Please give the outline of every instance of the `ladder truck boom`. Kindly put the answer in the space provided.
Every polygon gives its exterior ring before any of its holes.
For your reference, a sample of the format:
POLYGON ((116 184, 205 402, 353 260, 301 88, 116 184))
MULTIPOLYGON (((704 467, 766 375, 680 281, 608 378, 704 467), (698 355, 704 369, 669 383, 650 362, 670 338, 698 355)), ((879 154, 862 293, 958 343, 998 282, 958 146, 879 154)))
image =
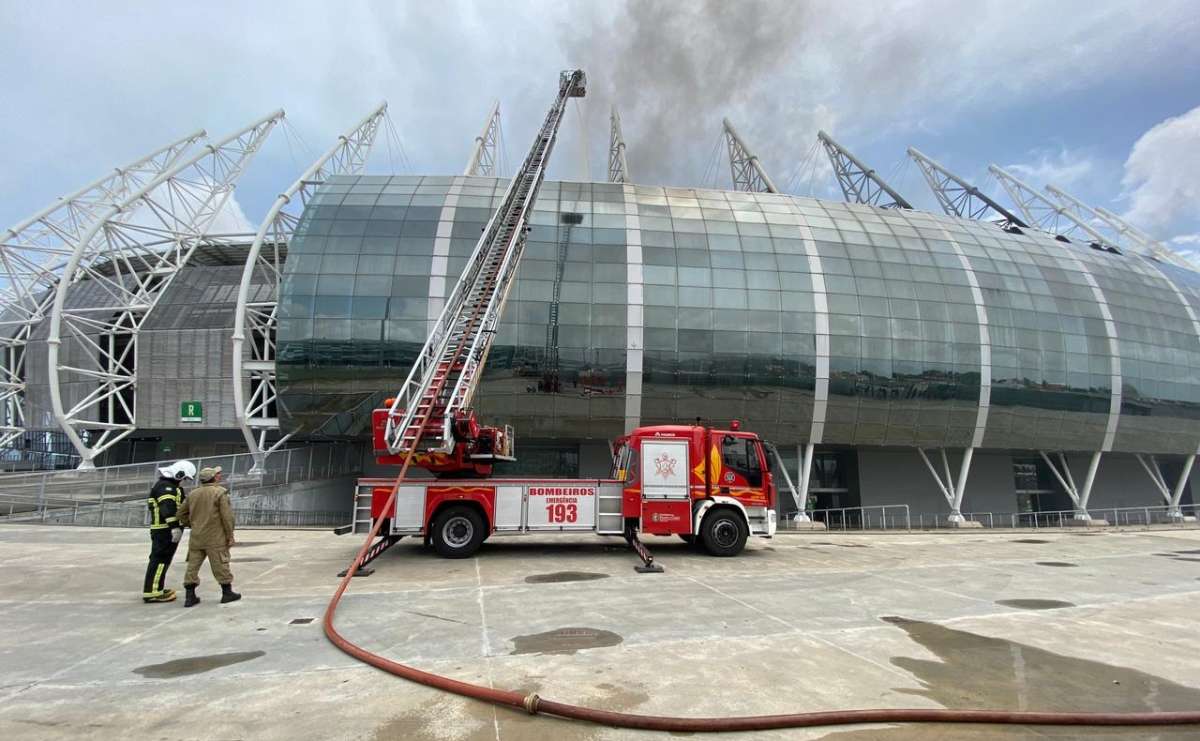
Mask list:
POLYGON ((558 93, 524 161, 512 179, 501 205, 493 214, 399 392, 388 403, 386 409, 376 410, 373 422, 377 454, 397 461, 412 453, 416 464, 436 471, 490 473, 490 465, 471 465, 471 459, 505 459, 511 451, 511 431, 480 427, 475 421, 470 406, 495 335, 525 243, 529 215, 537 197, 569 98, 585 96, 587 79, 581 70, 561 72, 558 93))

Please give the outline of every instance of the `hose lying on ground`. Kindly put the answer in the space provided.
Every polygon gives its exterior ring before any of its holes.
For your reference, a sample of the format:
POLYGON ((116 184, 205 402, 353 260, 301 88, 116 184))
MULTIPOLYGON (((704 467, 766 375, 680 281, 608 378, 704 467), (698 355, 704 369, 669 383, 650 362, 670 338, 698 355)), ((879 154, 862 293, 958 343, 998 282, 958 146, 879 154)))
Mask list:
MULTIPOLYGON (((874 723, 947 723, 1014 724, 1070 726, 1151 726, 1200 724, 1200 711, 1116 713, 1104 712, 1051 712, 909 708, 905 709, 863 709, 753 716, 692 718, 643 715, 602 710, 543 699, 536 695, 496 689, 457 680, 417 669, 380 656, 350 642, 334 627, 334 618, 341 599, 381 526, 384 518, 377 518, 365 541, 327 606, 323 621, 324 633, 334 645, 347 654, 379 669, 408 680, 470 698, 529 712, 617 727, 674 732, 723 732, 874 723)), ((391 511, 404 476, 409 466, 406 460, 383 511, 391 511)))

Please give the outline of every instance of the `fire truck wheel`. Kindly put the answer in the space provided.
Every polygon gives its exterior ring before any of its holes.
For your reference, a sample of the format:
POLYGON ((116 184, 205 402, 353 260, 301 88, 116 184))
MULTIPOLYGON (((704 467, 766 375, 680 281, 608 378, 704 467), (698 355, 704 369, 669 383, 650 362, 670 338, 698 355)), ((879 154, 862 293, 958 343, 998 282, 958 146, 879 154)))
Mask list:
POLYGON ((486 536, 485 528, 481 517, 475 509, 467 506, 452 506, 441 511, 435 519, 431 531, 432 544, 439 555, 446 558, 464 558, 472 556, 478 549, 486 536))
POLYGON ((706 550, 713 556, 728 557, 737 555, 743 550, 749 535, 748 527, 738 511, 728 508, 722 507, 711 510, 702 521, 700 532, 700 538, 706 550))

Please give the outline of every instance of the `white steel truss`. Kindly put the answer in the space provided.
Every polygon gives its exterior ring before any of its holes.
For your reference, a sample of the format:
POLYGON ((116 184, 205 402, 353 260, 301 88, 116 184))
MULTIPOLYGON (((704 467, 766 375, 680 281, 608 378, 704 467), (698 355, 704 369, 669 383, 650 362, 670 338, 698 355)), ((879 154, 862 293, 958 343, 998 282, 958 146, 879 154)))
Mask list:
POLYGON ((847 202, 866 204, 886 209, 893 208, 912 209, 911 205, 882 179, 875 170, 869 168, 823 131, 818 131, 818 138, 827 153, 842 191, 847 202))
POLYGON ((934 479, 947 502, 951 510, 947 520, 953 523, 962 523, 965 519, 961 513, 961 507, 967 480, 973 458, 974 448, 969 447, 965 449, 957 480, 953 477, 949 459, 944 448, 939 449, 940 459, 942 466, 942 474, 938 471, 923 448, 918 447, 917 451, 934 479))
POLYGON ((1090 496, 1102 454, 1101 450, 1092 453, 1085 479, 1082 487, 1077 486, 1070 469, 1065 453, 1059 452, 1057 456, 1062 469, 1043 451, 1039 451, 1039 455, 1046 463, 1055 477, 1075 506, 1075 513, 1074 518, 1078 520, 1091 520, 1087 509, 1090 496))
POLYGON ((727 118, 722 121, 726 137, 734 191, 779 193, 779 190, 763 168, 758 158, 746 145, 727 118))
POLYGON ((989 172, 996 177, 1015 204, 1031 225, 1045 232, 1065 238, 1069 240, 1095 243, 1103 247, 1119 251, 1115 245, 1095 228, 1077 216, 1064 206, 1051 200, 1031 186, 1005 170, 993 164, 989 166, 989 172))
POLYGON ((968 219, 995 221, 1004 229, 1027 227, 1026 223, 978 189, 913 147, 909 147, 906 152, 916 162, 929 186, 946 214, 968 219))
POLYGON ((146 317, 203 240, 211 224, 227 202, 247 164, 284 114, 280 109, 176 165, 116 205, 102 210, 96 222, 76 241, 57 288, 50 316, 48 372, 51 402, 55 418, 81 456, 80 468, 94 468, 94 459, 136 429, 137 338, 146 317), (85 280, 98 287, 105 297, 94 306, 65 306, 71 287, 85 280), (64 407, 63 380, 92 382, 96 385, 68 408, 64 407), (121 222, 119 215, 140 208, 137 222, 121 222), (64 340, 71 346, 66 363, 60 352, 64 340))
POLYGON ((6 231, 0 245, 0 404, 0 448, 8 447, 25 433, 24 393, 25 389, 25 353, 31 332, 43 319, 52 301, 62 268, 71 255, 71 244, 96 222, 101 211, 120 202, 131 192, 153 180, 178 160, 205 132, 200 129, 100 178, 55 202, 6 231))
POLYGON ((624 183, 629 182, 629 175, 626 154, 626 146, 623 136, 619 114, 614 104, 611 108, 610 117, 610 138, 608 160, 608 181, 614 183, 624 183))
POLYGON ((290 435, 284 435, 268 446, 267 437, 278 431, 276 371, 276 337, 279 290, 286 253, 303 210, 320 186, 331 176, 362 173, 387 110, 387 103, 382 102, 310 166, 274 203, 258 229, 245 261, 237 298, 232 344, 233 397, 237 423, 255 460, 255 467, 261 467, 265 457, 287 441, 290 435), (268 295, 250 302, 250 293, 256 273, 267 282, 268 295))
POLYGON ((469 160, 463 174, 467 176, 498 176, 497 167, 497 148, 500 132, 500 119, 499 100, 495 100, 491 108, 480 135, 476 137, 469 160))
POLYGON ((1192 270, 1197 270, 1197 266, 1183 256, 1136 229, 1120 218, 1103 208, 1091 207, 1063 190, 1053 185, 1047 185, 1045 190, 1078 218, 1087 221, 1097 229, 1102 225, 1111 235, 1110 241, 1123 249, 1144 252, 1160 260, 1192 270))

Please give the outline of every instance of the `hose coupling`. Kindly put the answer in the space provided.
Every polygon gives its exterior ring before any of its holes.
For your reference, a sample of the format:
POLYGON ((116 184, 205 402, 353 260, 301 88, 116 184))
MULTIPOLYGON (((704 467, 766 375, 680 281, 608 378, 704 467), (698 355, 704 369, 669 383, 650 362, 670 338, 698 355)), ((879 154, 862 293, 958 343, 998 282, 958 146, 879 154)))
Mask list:
POLYGON ((538 712, 538 706, 540 702, 540 697, 535 693, 530 693, 523 698, 523 706, 526 712, 532 715, 536 715, 538 712))

